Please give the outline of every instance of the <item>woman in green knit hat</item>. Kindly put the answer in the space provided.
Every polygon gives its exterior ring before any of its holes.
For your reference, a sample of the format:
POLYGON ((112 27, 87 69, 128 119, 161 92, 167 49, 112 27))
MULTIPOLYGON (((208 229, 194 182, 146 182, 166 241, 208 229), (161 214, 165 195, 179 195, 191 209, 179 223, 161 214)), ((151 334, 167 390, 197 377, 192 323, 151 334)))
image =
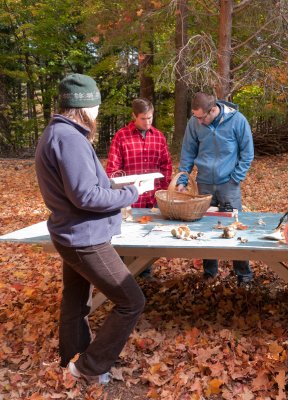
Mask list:
POLYGON ((54 115, 44 132, 37 147, 35 160, 38 182, 44 201, 51 212, 48 222, 48 227, 53 243, 63 260, 63 296, 61 306, 59 338, 59 347, 62 367, 67 367, 76 378, 84 378, 89 382, 107 383, 109 379, 109 370, 118 357, 137 321, 144 307, 145 300, 142 292, 135 280, 110 243, 112 236, 120 233, 121 219, 121 209, 130 205, 136 201, 141 191, 139 183, 119 189, 112 189, 108 178, 91 144, 96 132, 96 119, 101 101, 100 93, 95 81, 91 77, 80 74, 72 74, 65 77, 59 85, 59 113, 54 115), (94 286, 114 303, 114 307, 94 339, 89 328, 88 317, 91 307, 92 290, 94 286))

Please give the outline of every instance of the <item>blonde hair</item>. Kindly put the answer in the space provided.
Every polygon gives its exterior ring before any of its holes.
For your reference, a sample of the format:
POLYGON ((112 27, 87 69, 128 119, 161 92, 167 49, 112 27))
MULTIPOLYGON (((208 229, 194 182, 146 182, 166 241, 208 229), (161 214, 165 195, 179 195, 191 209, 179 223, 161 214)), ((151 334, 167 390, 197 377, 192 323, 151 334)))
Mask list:
POLYGON ((89 134, 88 132, 87 139, 92 143, 96 138, 97 140, 97 125, 96 120, 92 119, 86 112, 84 108, 63 108, 59 110, 59 114, 60 114, 89 129, 89 134))

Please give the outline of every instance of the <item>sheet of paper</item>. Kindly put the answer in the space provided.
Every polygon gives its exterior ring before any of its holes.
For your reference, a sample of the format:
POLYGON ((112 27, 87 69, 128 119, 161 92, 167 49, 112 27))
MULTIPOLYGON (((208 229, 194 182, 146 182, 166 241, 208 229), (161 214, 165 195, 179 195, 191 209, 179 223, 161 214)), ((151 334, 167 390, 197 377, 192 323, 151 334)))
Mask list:
POLYGON ((115 177, 110 178, 112 188, 120 188, 128 184, 133 184, 135 181, 140 180, 145 186, 146 190, 153 190, 154 188, 154 179, 158 178, 162 178, 164 177, 162 173, 158 172, 155 173, 139 174, 115 177))
POLYGON ((284 240, 284 234, 279 230, 276 231, 270 234, 266 235, 263 237, 264 239, 275 240, 279 241, 280 240, 284 240))

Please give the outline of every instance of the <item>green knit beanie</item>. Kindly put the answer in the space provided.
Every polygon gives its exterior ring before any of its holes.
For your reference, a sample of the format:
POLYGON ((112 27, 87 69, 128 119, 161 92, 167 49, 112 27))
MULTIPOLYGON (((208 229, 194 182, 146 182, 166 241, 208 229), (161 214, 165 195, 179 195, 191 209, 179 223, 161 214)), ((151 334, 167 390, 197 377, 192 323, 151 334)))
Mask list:
POLYGON ((94 79, 86 75, 78 74, 77 73, 68 75, 60 82, 59 87, 59 106, 62 108, 84 108, 93 107, 101 104, 101 97, 100 92, 98 88, 94 79))

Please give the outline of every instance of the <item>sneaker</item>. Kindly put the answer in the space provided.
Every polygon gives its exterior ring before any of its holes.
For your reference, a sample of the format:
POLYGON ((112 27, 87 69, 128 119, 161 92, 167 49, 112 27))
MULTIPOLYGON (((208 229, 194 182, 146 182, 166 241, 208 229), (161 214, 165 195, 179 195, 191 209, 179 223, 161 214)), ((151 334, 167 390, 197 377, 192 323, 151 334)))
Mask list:
POLYGON ((111 376, 112 375, 108 372, 100 375, 92 376, 88 376, 81 373, 77 368, 74 362, 70 361, 68 366, 69 368, 70 373, 76 378, 78 379, 82 378, 83 379, 88 383, 96 383, 104 385, 106 385, 110 382, 111 376))

